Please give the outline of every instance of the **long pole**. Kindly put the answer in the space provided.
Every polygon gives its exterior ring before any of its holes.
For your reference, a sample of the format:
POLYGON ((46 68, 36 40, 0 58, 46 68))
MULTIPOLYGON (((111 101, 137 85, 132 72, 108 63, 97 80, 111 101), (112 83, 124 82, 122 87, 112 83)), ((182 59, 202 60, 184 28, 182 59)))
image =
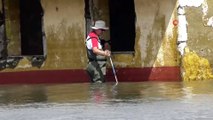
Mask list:
POLYGON ((112 61, 111 56, 110 57, 110 61, 112 68, 113 73, 116 81, 116 86, 118 83, 118 81, 116 73, 115 68, 112 61))

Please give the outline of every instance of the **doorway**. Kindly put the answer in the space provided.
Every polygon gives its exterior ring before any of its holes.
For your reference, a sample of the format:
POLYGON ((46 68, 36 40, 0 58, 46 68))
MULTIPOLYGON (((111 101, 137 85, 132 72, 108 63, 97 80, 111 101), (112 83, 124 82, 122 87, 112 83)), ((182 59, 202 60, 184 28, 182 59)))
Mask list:
POLYGON ((44 51, 43 46, 43 39, 42 24, 43 20, 42 22, 43 13, 44 13, 41 5, 40 0, 21 0, 19 1, 20 7, 20 24, 21 42, 21 54, 24 55, 43 55, 44 51))
POLYGON ((106 22, 108 22, 110 27, 110 36, 109 36, 111 43, 111 48, 112 52, 117 53, 122 52, 120 53, 134 52, 135 38, 136 35, 135 30, 135 26, 136 18, 134 0, 105 0, 105 2, 98 0, 84 0, 85 4, 85 13, 86 31, 87 35, 90 30, 90 27, 93 20, 105 18, 104 20, 110 20, 106 22), (106 14, 103 15, 101 11, 105 10, 106 7, 108 12, 107 16, 106 14))
POLYGON ((110 26, 110 32, 111 44, 111 48, 113 52, 134 52, 135 38, 136 35, 135 30, 135 24, 136 20, 135 9, 134 0, 109 0, 110 26))

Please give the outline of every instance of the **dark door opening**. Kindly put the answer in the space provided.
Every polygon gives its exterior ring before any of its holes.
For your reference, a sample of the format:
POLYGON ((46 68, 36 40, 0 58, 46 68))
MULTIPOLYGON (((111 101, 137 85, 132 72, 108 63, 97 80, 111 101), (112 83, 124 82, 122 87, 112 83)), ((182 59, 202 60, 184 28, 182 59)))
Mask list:
POLYGON ((21 54, 24 55, 43 55, 44 52, 43 47, 42 24, 43 10, 41 5, 40 0, 20 0, 20 13, 21 37, 21 54))
POLYGON ((132 52, 134 51, 135 39, 135 15, 136 17, 135 12, 134 0, 109 0, 110 16, 110 33, 111 43, 111 48, 113 52, 132 52))

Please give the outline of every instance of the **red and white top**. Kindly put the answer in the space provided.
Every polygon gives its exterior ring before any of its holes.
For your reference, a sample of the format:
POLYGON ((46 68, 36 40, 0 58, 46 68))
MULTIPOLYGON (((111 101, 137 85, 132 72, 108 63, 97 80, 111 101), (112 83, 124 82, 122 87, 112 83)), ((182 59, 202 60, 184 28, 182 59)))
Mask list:
POLYGON ((87 35, 86 43, 87 49, 92 50, 92 48, 97 47, 98 49, 102 49, 102 46, 99 38, 94 32, 90 32, 88 36, 87 35))
POLYGON ((90 61, 97 60, 97 55, 93 53, 93 50, 91 50, 95 47, 99 48, 97 49, 102 49, 101 41, 100 40, 98 36, 98 34, 97 36, 94 32, 90 32, 85 42, 86 43, 87 53, 88 58, 90 61))

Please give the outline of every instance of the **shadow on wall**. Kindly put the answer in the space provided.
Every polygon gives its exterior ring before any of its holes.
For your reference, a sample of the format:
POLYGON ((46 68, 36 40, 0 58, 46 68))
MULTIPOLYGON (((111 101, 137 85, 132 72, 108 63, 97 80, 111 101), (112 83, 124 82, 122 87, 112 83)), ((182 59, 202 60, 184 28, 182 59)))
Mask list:
MULTIPOLYGON (((177 54, 172 51, 176 51, 176 48, 173 47, 176 46, 176 39, 174 36, 170 39, 172 40, 166 40, 171 38, 168 37, 170 36, 166 36, 166 32, 169 31, 169 23, 173 15, 174 10, 176 10, 176 6, 177 0, 171 0, 173 1, 168 0, 156 1, 156 4, 151 1, 143 0, 143 2, 138 2, 143 5, 141 7, 139 10, 143 10, 148 12, 142 12, 142 16, 138 16, 138 22, 140 18, 142 22, 142 35, 146 36, 142 39, 142 48, 145 47, 142 52, 146 52, 147 53, 142 55, 144 60, 144 65, 149 67, 150 66, 154 66, 155 62, 159 59, 160 59, 164 62, 166 62, 166 60, 165 59, 169 57, 168 53, 172 52, 171 54, 173 56, 172 54, 177 54), (162 58, 158 58, 159 53, 160 54, 164 55, 160 57, 162 57, 162 58), (159 51, 162 47, 163 51, 159 51), (149 19, 154 19, 152 23, 152 20, 149 19)), ((162 66, 164 64, 158 63, 162 66)), ((174 32, 170 30, 171 33, 174 32)))
POLYGON ((154 20, 154 23, 150 32, 147 37, 148 40, 146 45, 147 47, 148 56, 146 58, 144 62, 149 64, 149 65, 153 66, 153 65, 157 58, 158 53, 159 55, 159 50, 162 44, 163 40, 164 36, 165 38, 166 24, 166 16, 159 13, 159 10, 157 10, 154 20))

